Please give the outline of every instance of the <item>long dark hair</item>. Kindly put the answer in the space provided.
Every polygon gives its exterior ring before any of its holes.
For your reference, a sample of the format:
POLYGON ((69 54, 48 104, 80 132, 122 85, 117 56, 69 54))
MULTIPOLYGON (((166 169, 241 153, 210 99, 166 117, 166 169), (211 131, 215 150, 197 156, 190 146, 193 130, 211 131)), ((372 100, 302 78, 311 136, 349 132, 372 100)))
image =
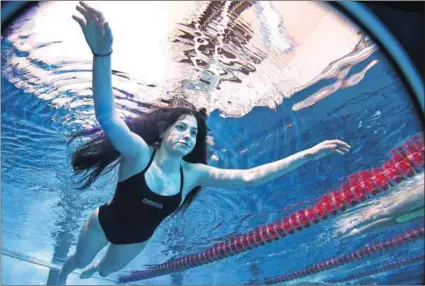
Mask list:
MULTIPOLYGON (((148 145, 156 147, 160 146, 160 134, 165 131, 183 115, 192 115, 196 118, 198 126, 198 130, 195 147, 190 153, 183 157, 184 160, 191 163, 207 163, 207 146, 206 142, 207 128, 205 120, 206 114, 205 109, 198 110, 186 107, 169 107, 165 108, 159 108, 151 112, 125 122, 131 131, 143 138, 148 145)), ((120 154, 113 146, 107 136, 100 127, 72 133, 69 137, 68 144, 78 138, 82 138, 85 136, 90 136, 90 140, 85 143, 74 152, 70 154, 74 175, 84 175, 79 180, 81 186, 76 188, 81 190, 87 188, 95 182, 99 176, 111 172, 120 162, 121 158, 120 154)), ((196 187, 186 196, 185 200, 178 210, 185 211, 199 193, 201 187, 196 187)))

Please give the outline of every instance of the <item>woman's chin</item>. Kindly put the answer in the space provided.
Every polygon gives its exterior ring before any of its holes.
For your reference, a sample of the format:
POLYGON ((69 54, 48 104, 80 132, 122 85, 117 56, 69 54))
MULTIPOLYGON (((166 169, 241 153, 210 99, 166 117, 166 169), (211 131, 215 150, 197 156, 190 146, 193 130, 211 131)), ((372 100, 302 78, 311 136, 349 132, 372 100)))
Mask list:
POLYGON ((191 149, 187 147, 185 148, 181 148, 181 147, 179 148, 175 148, 171 151, 176 155, 181 156, 185 156, 191 152, 191 149))

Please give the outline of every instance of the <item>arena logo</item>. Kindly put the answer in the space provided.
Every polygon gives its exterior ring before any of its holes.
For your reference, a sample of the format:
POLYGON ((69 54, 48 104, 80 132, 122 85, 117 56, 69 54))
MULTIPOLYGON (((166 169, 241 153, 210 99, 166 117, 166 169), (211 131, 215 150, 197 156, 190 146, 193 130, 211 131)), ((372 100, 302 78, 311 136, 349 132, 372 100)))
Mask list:
POLYGON ((146 198, 144 198, 143 200, 143 204, 144 203, 148 205, 158 209, 162 209, 163 207, 163 205, 159 203, 157 203, 146 198))

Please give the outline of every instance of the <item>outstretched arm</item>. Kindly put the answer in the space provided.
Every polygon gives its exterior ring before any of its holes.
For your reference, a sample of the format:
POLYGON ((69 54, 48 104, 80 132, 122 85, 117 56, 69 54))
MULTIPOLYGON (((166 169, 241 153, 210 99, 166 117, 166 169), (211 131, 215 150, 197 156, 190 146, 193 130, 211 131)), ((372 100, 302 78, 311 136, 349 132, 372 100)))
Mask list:
POLYGON ((114 98, 112 90, 111 58, 113 38, 111 28, 101 12, 93 8, 81 1, 76 8, 83 16, 83 18, 73 15, 73 19, 77 21, 81 27, 85 37, 86 41, 94 55, 93 66, 93 91, 94 105, 96 118, 117 151, 126 158, 133 158, 142 153, 149 153, 148 146, 142 138, 130 131, 127 125, 117 114, 115 108, 114 98))
POLYGON ((311 148, 299 152, 283 159, 259 166, 251 169, 243 170, 221 169, 201 164, 195 165, 198 172, 198 185, 206 187, 243 187, 260 185, 277 178, 287 173, 312 160, 316 160, 328 155, 336 153, 342 155, 346 153, 350 150, 351 146, 344 142, 339 140, 328 140, 322 142, 311 148))

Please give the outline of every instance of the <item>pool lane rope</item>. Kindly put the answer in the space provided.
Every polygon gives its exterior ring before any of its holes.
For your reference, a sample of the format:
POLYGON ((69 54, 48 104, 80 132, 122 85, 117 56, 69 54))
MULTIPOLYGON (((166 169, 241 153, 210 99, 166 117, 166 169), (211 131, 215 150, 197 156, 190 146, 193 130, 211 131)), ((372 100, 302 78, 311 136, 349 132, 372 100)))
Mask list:
POLYGON ((330 279, 325 282, 333 284, 339 283, 342 283, 350 280, 359 279, 368 276, 388 271, 389 270, 400 268, 404 266, 410 265, 421 261, 423 262, 424 260, 424 255, 422 252, 422 254, 414 256, 414 257, 403 259, 397 261, 386 263, 382 265, 375 268, 371 268, 359 271, 340 279, 330 279))
POLYGON ((348 176, 346 180, 342 183, 338 190, 329 192, 320 197, 317 203, 310 207, 295 212, 272 224, 257 227, 252 231, 238 236, 224 242, 218 243, 202 252, 172 259, 162 264, 154 266, 149 269, 138 271, 134 271, 128 275, 120 276, 119 282, 124 283, 151 278, 185 270, 207 264, 248 251, 252 249, 280 239, 308 227, 313 223, 317 223, 322 220, 326 220, 329 214, 337 215, 338 210, 344 211, 348 208, 368 199, 369 196, 378 194, 424 170, 424 138, 423 133, 418 133, 402 145, 391 151, 391 158, 380 167, 370 170, 362 171, 348 176))
MULTIPOLYGON (((374 254, 387 251, 391 249, 416 240, 424 236, 424 226, 422 226, 414 229, 403 234, 382 242, 366 246, 360 249, 341 256, 332 258, 305 268, 299 271, 294 272, 276 277, 264 279, 264 284, 268 285, 286 282, 321 272, 338 267, 344 264, 351 263, 374 254)), ((393 268, 401 266, 403 264, 393 262, 393 268)), ((372 272, 378 269, 369 269, 364 272, 372 272)), ((382 271, 392 268, 384 268, 382 271)), ((420 259, 416 258, 413 260, 417 261, 420 259)), ((361 276, 357 276, 359 279, 361 276)))

